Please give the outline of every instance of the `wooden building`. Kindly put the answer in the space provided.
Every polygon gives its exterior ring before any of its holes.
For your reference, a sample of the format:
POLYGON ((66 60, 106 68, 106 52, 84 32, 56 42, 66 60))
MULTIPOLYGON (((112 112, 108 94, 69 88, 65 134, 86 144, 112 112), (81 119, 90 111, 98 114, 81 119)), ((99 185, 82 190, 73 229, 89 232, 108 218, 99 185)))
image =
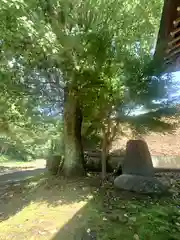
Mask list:
POLYGON ((157 42, 155 54, 155 57, 157 57, 164 61, 167 67, 166 66, 167 71, 171 71, 171 72, 180 70, 180 0, 164 0, 164 5, 163 7, 161 19, 159 32, 157 42))

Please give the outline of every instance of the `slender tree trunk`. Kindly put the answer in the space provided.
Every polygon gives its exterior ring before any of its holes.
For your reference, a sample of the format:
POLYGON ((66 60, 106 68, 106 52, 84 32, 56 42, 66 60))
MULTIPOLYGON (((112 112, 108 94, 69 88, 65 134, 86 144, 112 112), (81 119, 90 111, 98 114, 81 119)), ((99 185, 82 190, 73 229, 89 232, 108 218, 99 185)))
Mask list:
POLYGON ((84 165, 84 159, 82 143, 81 138, 81 130, 83 117, 82 119, 82 113, 78 97, 75 91, 67 92, 69 93, 66 92, 64 108, 64 132, 65 154, 65 158, 64 163, 62 168, 62 172, 65 176, 69 177, 70 176, 81 176, 85 174, 84 165))
POLYGON ((107 169, 107 160, 109 152, 109 145, 110 129, 110 123, 107 119, 107 125, 106 123, 104 127, 103 126, 103 131, 102 148, 101 160, 102 168, 102 180, 104 181, 106 179, 107 169))
POLYGON ((107 134, 103 134, 104 136, 102 142, 102 150, 101 157, 102 171, 102 180, 104 181, 106 179, 107 167, 107 155, 106 146, 106 142, 105 135, 107 134))
POLYGON ((1 148, 1 154, 0 152, 1 155, 6 154, 8 150, 8 147, 5 143, 1 148))

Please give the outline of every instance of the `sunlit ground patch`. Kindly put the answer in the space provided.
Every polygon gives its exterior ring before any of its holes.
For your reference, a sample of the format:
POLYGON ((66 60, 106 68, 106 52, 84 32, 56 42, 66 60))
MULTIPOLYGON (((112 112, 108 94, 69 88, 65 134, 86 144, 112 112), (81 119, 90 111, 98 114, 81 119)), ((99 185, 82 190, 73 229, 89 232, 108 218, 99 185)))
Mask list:
POLYGON ((6 195, 0 199, 0 217, 1 221, 0 226, 0 240, 40 240, 74 240, 87 239, 82 237, 91 234, 98 240, 120 239, 125 240, 139 239, 160 240, 179 240, 180 232, 180 214, 179 179, 173 181, 173 189, 171 197, 152 197, 137 195, 125 192, 115 191, 112 185, 108 183, 104 187, 100 188, 94 185, 99 179, 90 178, 67 181, 62 179, 48 178, 45 176, 30 181, 23 185, 12 186, 5 189, 6 195))

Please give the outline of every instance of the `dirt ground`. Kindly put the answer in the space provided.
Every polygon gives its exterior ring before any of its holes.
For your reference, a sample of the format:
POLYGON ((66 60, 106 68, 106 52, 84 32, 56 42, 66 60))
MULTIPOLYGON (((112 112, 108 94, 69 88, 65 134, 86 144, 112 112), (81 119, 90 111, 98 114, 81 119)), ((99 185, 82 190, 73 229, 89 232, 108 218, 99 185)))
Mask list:
POLYGON ((175 180, 172 184, 172 191, 171 196, 153 197, 138 195, 121 191, 116 191, 112 185, 108 183, 100 187, 98 177, 92 176, 86 178, 73 180, 66 180, 44 176, 22 184, 5 185, 4 189, 0 189, 0 240, 17 240, 21 239, 26 240, 100 240, 114 240, 118 239, 127 240, 142 240, 146 239, 151 240, 180 240, 180 214, 179 175, 176 175, 175 180))
MULTIPOLYGON (((141 138, 142 138, 147 142, 151 155, 158 156, 180 156, 180 127, 177 128, 172 131, 168 132, 150 132, 145 135, 142 135, 141 138)), ((131 134, 127 134, 127 136, 123 136, 119 135, 119 137, 117 137, 113 143, 112 151, 113 150, 119 149, 121 148, 125 148, 127 142, 130 138, 129 135, 131 134)))
POLYGON ((0 162, 0 185, 3 185, 5 181, 6 182, 10 182, 28 179, 43 173, 46 171, 45 165, 46 167, 46 160, 42 159, 40 159, 35 161, 29 162, 0 162))

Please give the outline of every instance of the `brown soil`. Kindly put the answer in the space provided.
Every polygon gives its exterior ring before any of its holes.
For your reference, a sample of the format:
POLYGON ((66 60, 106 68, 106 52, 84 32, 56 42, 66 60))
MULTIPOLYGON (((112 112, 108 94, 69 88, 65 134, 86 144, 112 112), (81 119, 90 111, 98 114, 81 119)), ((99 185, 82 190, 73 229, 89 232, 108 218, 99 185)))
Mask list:
MULTIPOLYGON (((145 135, 141 136, 147 143, 150 151, 152 155, 159 156, 180 156, 180 126, 177 127, 177 128, 172 131, 168 132, 152 132, 148 133, 145 135)), ((125 149, 126 144, 129 139, 134 138, 130 135, 132 134, 128 132, 127 136, 122 137, 120 134, 117 138, 113 143, 112 147, 112 151, 115 151, 119 149, 125 149)), ((171 119, 171 124, 175 124, 178 122, 172 122, 172 120, 171 119)))

